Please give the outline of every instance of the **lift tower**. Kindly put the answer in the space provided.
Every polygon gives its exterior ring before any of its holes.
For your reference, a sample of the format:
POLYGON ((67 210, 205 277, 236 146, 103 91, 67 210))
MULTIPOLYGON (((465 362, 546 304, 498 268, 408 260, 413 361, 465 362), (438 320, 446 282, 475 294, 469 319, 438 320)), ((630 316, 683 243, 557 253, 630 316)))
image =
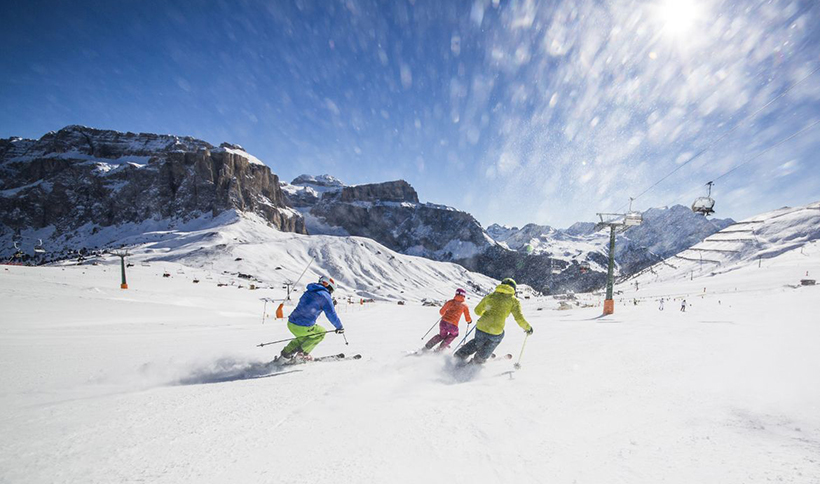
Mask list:
POLYGON ((598 213, 600 220, 595 226, 595 230, 599 231, 609 227, 610 232, 609 251, 606 290, 606 298, 604 302, 604 306, 603 315, 614 314, 614 301, 613 297, 614 275, 614 259, 616 234, 624 231, 633 226, 641 225, 642 221, 642 213, 632 210, 632 200, 630 197, 630 205, 628 213, 598 213))

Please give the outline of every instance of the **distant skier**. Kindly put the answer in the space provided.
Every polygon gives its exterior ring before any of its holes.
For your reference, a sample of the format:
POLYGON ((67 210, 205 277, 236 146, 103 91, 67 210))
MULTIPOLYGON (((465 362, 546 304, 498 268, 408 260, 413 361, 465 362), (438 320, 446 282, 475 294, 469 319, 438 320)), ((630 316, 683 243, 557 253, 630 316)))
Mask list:
POLYGON ((462 313, 468 325, 472 322, 468 306, 465 304, 466 290, 458 288, 453 299, 447 301, 440 310, 441 317, 439 334, 433 336, 425 345, 425 350, 430 350, 440 342, 442 343, 435 351, 442 351, 449 348, 451 342, 458 336, 459 332, 458 326, 462 313))
POLYGON ((686 310, 686 300, 684 299, 681 304, 681 308, 680 310, 681 312, 685 312, 686 310))
POLYGON ((664 298, 660 298, 659 307, 659 311, 663 311, 664 309, 664 298))
POLYGON ((507 317, 512 313, 518 325, 528 334, 532 334, 533 329, 523 316, 520 302, 515 296, 516 282, 510 278, 505 278, 493 293, 484 297, 474 310, 480 317, 476 324, 476 336, 456 352, 454 356, 464 361, 471 355, 475 354, 470 363, 482 364, 491 357, 495 349, 504 337, 504 329, 507 317))
POLYGON ((281 352, 281 357, 288 359, 298 357, 307 360, 313 360, 309 353, 324 339, 326 331, 322 326, 316 324, 317 317, 324 311, 325 315, 335 328, 335 333, 344 333, 343 326, 336 313, 331 295, 335 288, 335 280, 326 276, 322 276, 317 283, 308 284, 305 292, 301 297, 297 306, 289 316, 287 325, 289 330, 296 338, 289 343, 281 352))

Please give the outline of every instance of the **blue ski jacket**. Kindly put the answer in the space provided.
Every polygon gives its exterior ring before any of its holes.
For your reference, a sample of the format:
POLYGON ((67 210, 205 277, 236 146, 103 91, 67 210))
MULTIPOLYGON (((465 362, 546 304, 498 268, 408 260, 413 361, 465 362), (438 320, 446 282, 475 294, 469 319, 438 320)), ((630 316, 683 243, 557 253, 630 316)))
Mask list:
POLYGON ((297 306, 288 318, 289 322, 298 326, 309 327, 315 325, 318 317, 324 311, 328 319, 336 329, 342 329, 342 324, 338 317, 329 291, 322 284, 312 283, 307 285, 306 291, 301 297, 297 306))

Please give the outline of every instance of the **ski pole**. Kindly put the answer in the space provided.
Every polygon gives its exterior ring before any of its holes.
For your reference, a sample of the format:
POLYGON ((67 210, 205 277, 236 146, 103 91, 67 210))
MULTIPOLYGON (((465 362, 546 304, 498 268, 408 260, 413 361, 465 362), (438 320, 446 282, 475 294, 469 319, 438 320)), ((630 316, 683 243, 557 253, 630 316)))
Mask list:
POLYGON ((464 343, 475 328, 476 327, 474 324, 473 328, 470 328, 464 337, 454 349, 454 352, 464 343))
MULTIPOLYGON (((330 333, 335 333, 335 331, 324 331, 324 332, 312 334, 304 336, 289 338, 263 343, 256 345, 258 347, 262 347, 278 343, 286 342, 301 338, 305 338, 320 335, 324 335, 330 333)), ((350 345, 349 344, 344 333, 341 333, 345 340, 346 345, 350 345)))
POLYGON ((297 339, 302 338, 319 335, 323 335, 331 332, 333 331, 327 331, 320 333, 316 333, 312 335, 303 336, 283 339, 275 341, 263 343, 256 345, 258 347, 262 347, 273 344, 291 341, 297 339))
POLYGON ((441 319, 440 317, 429 330, 422 336, 421 340, 424 340, 429 333, 433 330, 436 325, 440 323, 441 319))
POLYGON ((529 336, 529 333, 527 333, 524 340, 522 344, 522 346, 518 361, 514 364, 514 368, 517 370, 521 368, 520 362, 523 355, 524 350, 527 340, 529 336))
POLYGON ((311 256, 311 259, 309 263, 306 267, 305 269, 294 284, 294 289, 296 286, 312 264, 314 260, 311 256))

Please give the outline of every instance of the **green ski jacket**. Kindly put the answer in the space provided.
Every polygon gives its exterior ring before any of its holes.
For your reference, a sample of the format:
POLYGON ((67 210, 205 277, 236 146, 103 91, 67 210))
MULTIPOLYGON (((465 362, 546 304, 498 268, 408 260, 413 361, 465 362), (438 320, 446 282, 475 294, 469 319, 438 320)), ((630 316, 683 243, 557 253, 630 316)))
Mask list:
POLYGON ((504 331, 505 323, 508 316, 512 313, 518 325, 526 331, 530 329, 531 327, 522 314, 520 301, 515 296, 515 290, 507 285, 504 284, 497 286, 494 292, 484 297, 481 301, 475 308, 474 312, 481 317, 477 322, 477 329, 489 334, 498 335, 504 331))

